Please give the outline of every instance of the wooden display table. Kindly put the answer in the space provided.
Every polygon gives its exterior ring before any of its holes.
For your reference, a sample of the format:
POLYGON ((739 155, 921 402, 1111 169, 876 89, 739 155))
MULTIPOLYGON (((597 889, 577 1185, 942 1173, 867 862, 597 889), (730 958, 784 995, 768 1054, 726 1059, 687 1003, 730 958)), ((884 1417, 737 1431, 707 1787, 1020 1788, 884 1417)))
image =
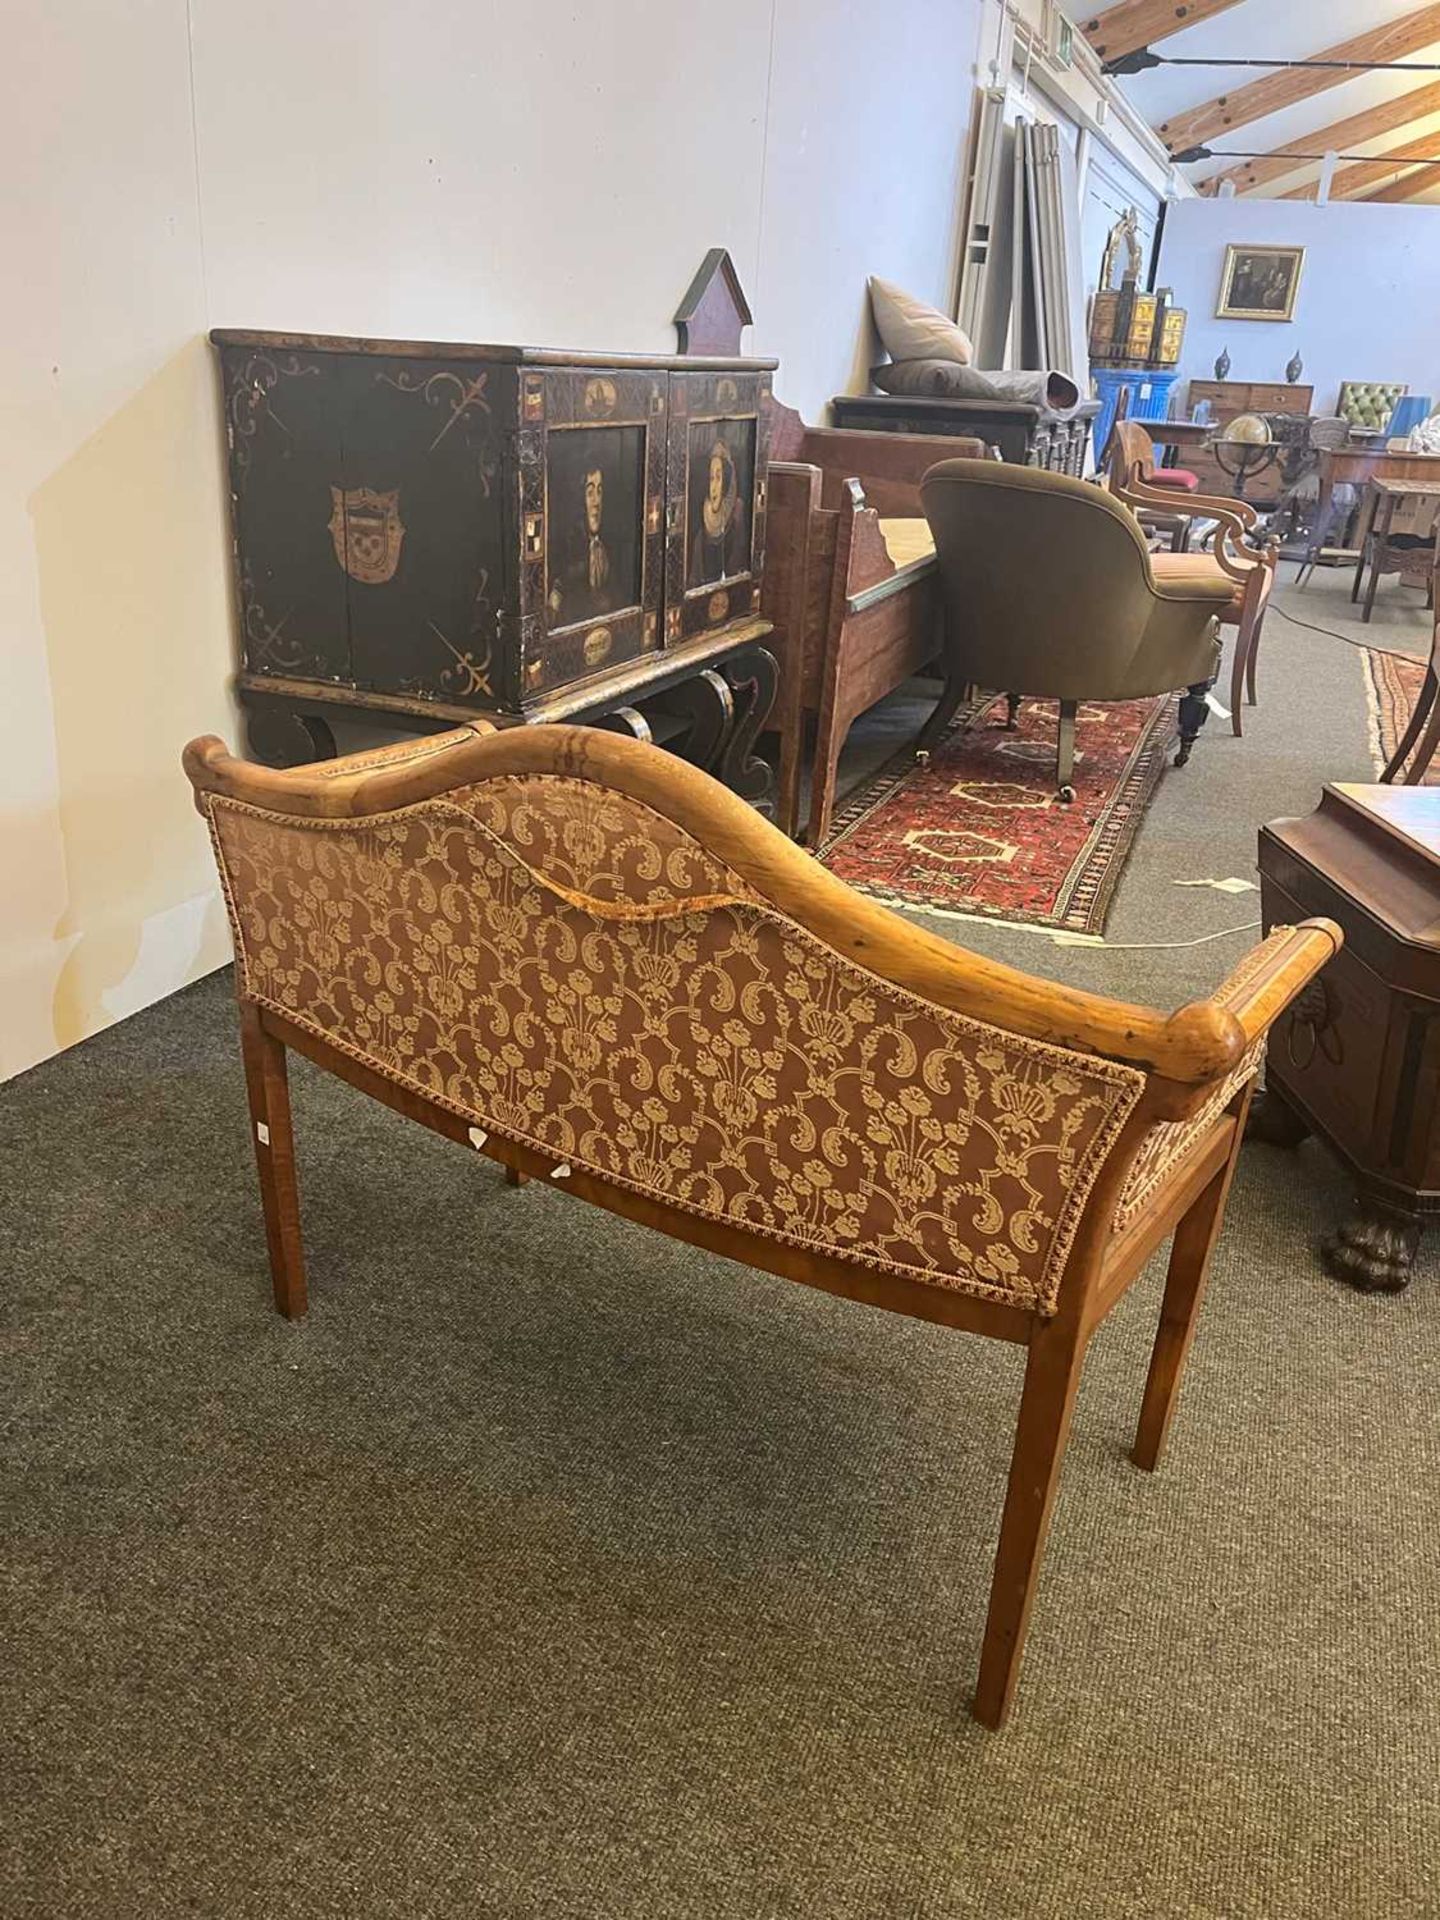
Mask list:
MULTIPOLYGON (((1352 604, 1358 600, 1367 564, 1371 572, 1363 606, 1362 623, 1370 623, 1379 580, 1383 573, 1397 572, 1411 576, 1409 584, 1417 584, 1414 575, 1424 576, 1418 584, 1428 585, 1435 561, 1434 521, 1440 510, 1440 475, 1421 480, 1380 478, 1372 479, 1363 520, 1359 554, 1351 595, 1352 604), (1396 512, 1408 513, 1411 521, 1430 522, 1429 542, 1418 544, 1413 534, 1408 543, 1394 539, 1396 512)), ((1402 525, 1401 534, 1411 531, 1402 525)))
POLYGON ((1440 455, 1385 451, 1384 446, 1353 445, 1341 448, 1322 448, 1319 452, 1319 494, 1312 538, 1295 583, 1302 586, 1324 553, 1333 518, 1335 488, 1344 485, 1361 487, 1376 479, 1429 481, 1440 483, 1440 455))
POLYGON ((1321 1249, 1327 1269, 1361 1290, 1397 1291, 1407 1283, 1422 1226, 1440 1211, 1440 790, 1369 785, 1327 784, 1318 809, 1307 817, 1270 823, 1258 836, 1265 927, 1323 914, 1341 924, 1347 944, 1271 1030, 1264 1095, 1253 1111, 1250 1134, 1280 1144, 1294 1144, 1312 1131, 1329 1144, 1354 1176, 1359 1190, 1355 1214, 1321 1249))

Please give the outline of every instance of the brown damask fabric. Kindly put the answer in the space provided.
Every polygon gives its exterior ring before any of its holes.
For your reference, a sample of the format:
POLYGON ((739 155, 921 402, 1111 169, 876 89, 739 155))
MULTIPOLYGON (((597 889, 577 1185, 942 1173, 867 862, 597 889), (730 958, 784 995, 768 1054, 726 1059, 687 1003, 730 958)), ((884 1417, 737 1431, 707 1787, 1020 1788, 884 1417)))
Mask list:
POLYGON ((368 821, 298 820, 207 795, 245 993, 476 1124, 674 1206, 888 1272, 1049 1313, 1086 1196, 1144 1086, 1138 1070, 1012 1035, 934 1006, 858 968, 781 914, 677 826, 625 795, 560 776, 498 778, 368 821))
MULTIPOLYGON (((1219 1083, 1190 1120, 1157 1123, 1145 1134, 1130 1171, 1115 1218, 1117 1232, 1130 1224, 1147 1202, 1198 1145, 1237 1094, 1257 1075, 1264 1061, 1265 1043, 1263 1038, 1250 1047, 1232 1073, 1219 1083)), ((1246 955, 1213 998, 1237 1016, 1292 931, 1283 925, 1274 929, 1268 938, 1246 955)))

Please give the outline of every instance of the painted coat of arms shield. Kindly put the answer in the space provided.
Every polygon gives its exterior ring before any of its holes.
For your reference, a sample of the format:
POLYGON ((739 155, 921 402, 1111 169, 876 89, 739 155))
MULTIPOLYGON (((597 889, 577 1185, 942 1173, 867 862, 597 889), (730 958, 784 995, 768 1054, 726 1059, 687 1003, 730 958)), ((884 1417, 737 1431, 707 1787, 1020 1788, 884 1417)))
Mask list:
POLYGON ((332 485, 332 516, 328 524, 337 560, 350 577, 365 584, 381 584, 392 579, 398 565, 405 530, 399 516, 399 489, 383 492, 365 488, 341 489, 332 485))

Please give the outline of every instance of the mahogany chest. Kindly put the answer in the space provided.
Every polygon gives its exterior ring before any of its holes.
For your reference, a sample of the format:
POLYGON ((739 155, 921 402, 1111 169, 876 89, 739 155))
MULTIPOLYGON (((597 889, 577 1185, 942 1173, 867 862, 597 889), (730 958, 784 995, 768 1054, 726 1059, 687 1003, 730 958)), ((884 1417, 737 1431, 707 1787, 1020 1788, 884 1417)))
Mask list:
POLYGON ((1268 1046, 1265 1101, 1251 1129, 1262 1137, 1289 1144, 1310 1130, 1323 1137, 1354 1176, 1360 1195, 1355 1213, 1323 1250, 1330 1270, 1363 1289, 1393 1289, 1406 1283, 1422 1225, 1440 1215, 1440 790, 1421 787, 1327 784, 1316 813, 1267 825, 1259 835, 1259 859, 1265 927, 1320 914, 1339 922, 1346 946, 1274 1024, 1268 1046))
MULTIPOLYGON (((1244 413, 1305 418, 1304 438, 1308 444, 1308 422, 1313 406, 1314 386, 1279 382, 1254 382, 1193 379, 1188 382, 1187 404, 1191 418, 1199 405, 1208 403, 1217 431, 1244 413)), ((1213 444, 1187 449, 1184 464, 1199 475, 1201 492, 1223 496, 1235 494, 1237 477, 1222 466, 1214 453, 1213 444)), ((1277 460, 1246 484, 1246 497, 1258 504, 1276 502, 1285 482, 1282 455, 1277 460)))
POLYGON ((687 647, 715 658, 725 635, 752 642, 767 631, 758 607, 765 538, 771 360, 597 355, 519 347, 405 342, 220 330, 212 334, 222 373, 240 636, 240 697, 330 703, 414 724, 431 709, 440 725, 471 712, 514 723, 549 717, 557 701, 593 684, 597 697, 633 695, 651 675, 672 675, 687 647))

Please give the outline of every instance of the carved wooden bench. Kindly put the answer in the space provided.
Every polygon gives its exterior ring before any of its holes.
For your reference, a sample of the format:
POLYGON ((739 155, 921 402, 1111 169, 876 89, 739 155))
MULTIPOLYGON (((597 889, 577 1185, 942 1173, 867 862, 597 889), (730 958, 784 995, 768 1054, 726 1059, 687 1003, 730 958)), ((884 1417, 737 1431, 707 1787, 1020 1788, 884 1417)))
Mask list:
POLYGON ((473 729, 283 773, 239 762, 214 737, 193 742, 184 761, 212 835, 235 939, 244 1060, 276 1302, 291 1317, 307 1306, 285 1060, 291 1047, 379 1100, 505 1166, 692 1243, 842 1296, 1025 1345, 1029 1356, 973 1710, 992 1728, 1007 1715, 1087 1339, 1167 1234, 1175 1241, 1133 1458, 1156 1466, 1221 1218, 1266 1028, 1340 944, 1329 921, 1273 932, 1210 998, 1168 1015, 1041 981, 935 938, 847 888, 718 783, 657 749, 591 730, 544 726, 495 734, 473 729))

